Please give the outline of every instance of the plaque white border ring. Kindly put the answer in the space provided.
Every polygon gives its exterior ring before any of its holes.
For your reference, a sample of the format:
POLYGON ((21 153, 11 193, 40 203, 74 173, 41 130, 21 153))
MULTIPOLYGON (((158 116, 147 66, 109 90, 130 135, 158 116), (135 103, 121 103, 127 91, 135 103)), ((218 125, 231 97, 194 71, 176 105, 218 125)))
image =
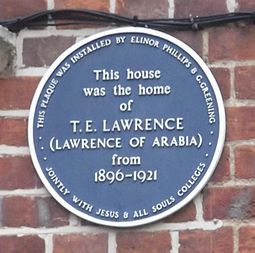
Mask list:
POLYGON ((129 227, 142 225, 156 221, 165 217, 175 212, 184 206, 194 198, 203 188, 208 181, 216 167, 221 155, 223 149, 225 138, 226 125, 224 105, 222 99, 221 94, 215 79, 209 69, 204 62, 196 52, 184 43, 169 35, 161 32, 146 28, 127 27, 125 28, 118 28, 96 34, 80 41, 69 48, 58 57, 48 70, 41 80, 34 95, 30 109, 28 125, 28 138, 31 156, 33 163, 38 174, 44 185, 54 198, 63 206, 71 212, 82 218, 98 224, 117 227, 129 227), (74 51, 80 47, 95 40, 108 35, 121 34, 123 33, 141 33, 159 37, 179 46, 185 51, 197 62, 208 78, 213 89, 217 100, 219 115, 219 134, 215 152, 210 165, 203 177, 197 186, 186 197, 173 207, 157 215, 139 220, 122 222, 110 221, 106 221, 99 219, 97 219, 84 213, 79 211, 69 204, 62 198, 59 195, 50 184, 43 173, 37 158, 33 137, 34 133, 33 132, 34 116, 38 100, 41 92, 45 84, 51 75, 63 60, 74 51))

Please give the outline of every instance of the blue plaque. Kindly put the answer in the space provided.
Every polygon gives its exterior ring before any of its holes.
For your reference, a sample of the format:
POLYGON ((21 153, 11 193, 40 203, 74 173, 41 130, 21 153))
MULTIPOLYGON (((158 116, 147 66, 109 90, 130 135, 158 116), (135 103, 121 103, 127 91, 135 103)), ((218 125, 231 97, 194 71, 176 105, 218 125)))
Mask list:
POLYGON ((167 216, 177 211, 189 202, 203 188, 215 169, 223 149, 225 134, 225 117, 223 101, 215 79, 206 65, 198 55, 185 44, 171 36, 160 32, 144 28, 120 28, 98 34, 85 39, 66 50, 51 66, 40 82, 31 105, 29 121, 29 143, 32 159, 36 169, 45 186, 57 201, 71 212, 85 219, 99 224, 120 227, 130 227, 149 223, 167 216))

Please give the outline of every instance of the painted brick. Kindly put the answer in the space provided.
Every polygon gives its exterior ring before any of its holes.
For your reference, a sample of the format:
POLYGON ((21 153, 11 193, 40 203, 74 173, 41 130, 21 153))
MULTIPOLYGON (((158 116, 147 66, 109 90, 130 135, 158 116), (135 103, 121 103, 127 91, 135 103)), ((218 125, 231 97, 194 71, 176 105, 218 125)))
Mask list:
POLYGON ((236 98, 241 99, 255 99, 255 67, 253 66, 248 66, 246 67, 236 67, 235 70, 235 80, 236 98))
POLYGON ((170 215, 163 220, 163 222, 169 223, 173 223, 182 222, 192 221, 196 219, 196 208, 194 202, 190 202, 190 203, 179 210, 175 213, 171 215, 170 215))
POLYGON ((238 232, 239 232, 239 253, 254 253, 255 251, 255 243, 254 245, 255 237, 255 227, 253 226, 243 226, 245 227, 241 227, 238 232))
POLYGON ((107 253, 108 251, 108 238, 107 234, 98 234, 88 235, 74 234, 70 234, 68 235, 55 235, 53 239, 54 246, 53 253, 68 253, 72 252, 79 253, 107 253))
POLYGON ((229 253, 233 253, 233 233, 232 228, 227 227, 223 228, 213 231, 195 230, 185 231, 181 231, 179 237, 179 245, 180 243, 179 253, 192 253, 190 252, 199 253, 210 253, 214 252, 216 253, 220 252, 229 253))
POLYGON ((0 135, 0 143, 2 144, 18 146, 26 146, 28 145, 27 140, 27 119, 10 119, 0 118, 0 130, 1 128, 0 135))
POLYGON ((14 197, 7 197, 2 200, 2 212, 3 220, 2 222, 3 226, 12 227, 18 227, 22 226, 33 227, 38 227, 37 207, 36 203, 36 199, 32 197, 20 197, 16 196, 14 197))
POLYGON ((229 69, 225 68, 211 68, 211 70, 217 82, 221 92, 224 101, 230 98, 230 73, 229 69))
POLYGON ((204 198, 203 206, 204 210, 204 217, 206 220, 217 219, 249 219, 255 217, 255 187, 251 187, 245 186, 247 187, 222 187, 218 188, 206 189, 203 196, 204 198))
POLYGON ((25 38, 23 42, 23 64, 28 67, 30 66, 39 67, 49 66, 62 52, 76 42, 74 37, 54 36, 48 36, 50 37, 40 38, 25 38))
POLYGON ((37 198, 37 205, 38 215, 39 225, 43 227, 56 227, 69 225, 69 217, 70 213, 63 207, 58 204, 57 201, 52 198, 37 198))
POLYGON ((230 151, 228 147, 226 145, 223 150, 223 152, 220 159, 218 164, 211 178, 210 177, 210 182, 222 182, 230 179, 230 151))
POLYGON ((43 239, 37 236, 32 236, 28 235, 30 236, 0 236, 0 246, 1 252, 6 253, 44 253, 45 251, 45 244, 43 239))
POLYGON ((167 0, 160 0, 156 1, 152 0, 142 0, 138 1, 134 0, 116 0, 116 13, 123 16, 132 17, 136 16, 139 18, 168 18, 168 12, 169 4, 167 0))
POLYGON ((224 0, 216 0, 218 1, 212 0, 205 1, 203 0, 192 0, 194 1, 186 0, 175 0, 175 12, 174 14, 175 18, 188 18, 190 14, 193 16, 202 16, 218 14, 227 12, 226 1, 224 0))
POLYGON ((246 140, 254 139, 255 137, 255 107, 248 107, 244 106, 244 107, 236 107, 227 108, 226 110, 227 122, 227 135, 226 139, 229 141, 246 140))
POLYGON ((203 44, 202 33, 200 32, 186 31, 177 31, 173 32, 170 32, 171 35, 177 38, 182 41, 188 45, 194 50, 201 56, 202 56, 202 50, 203 44))
POLYGON ((171 239, 169 233, 170 232, 161 231, 157 232, 121 232, 117 234, 116 243, 117 241, 117 253, 128 253, 132 252, 147 253, 147 252, 152 253, 169 253, 171 249, 171 239))
POLYGON ((2 110, 21 109, 29 109, 35 90, 39 82, 40 78, 36 77, 17 77, 11 76, 13 77, 0 77, 0 109, 2 110))
POLYGON ((24 0, 20 1, 12 0, 5 1, 7 0, 0 0, 0 20, 15 18, 22 16, 33 14, 36 12, 43 11, 47 9, 47 1, 45 0, 35 0, 37 1, 31 0, 24 0))
POLYGON ((36 172, 34 168, 31 160, 29 156, 19 156, 17 157, 7 156, 5 157, 0 157, 0 189, 10 190, 19 189, 23 189, 36 188, 41 186, 41 184, 36 172))
POLYGON ((238 146, 235 150, 235 176, 238 178, 248 179, 255 178, 255 146, 243 145, 242 146, 238 146))
POLYGON ((109 10, 109 1, 107 0, 93 1, 95 0, 55 0, 55 8, 58 9, 88 9, 102 11, 108 12, 109 10))
POLYGON ((253 60, 255 57, 255 46, 254 42, 255 38, 255 27, 251 25, 249 26, 244 26, 240 27, 234 26, 228 26, 213 28, 209 29, 209 61, 226 60, 253 60))
POLYGON ((253 0, 238 0, 239 8, 238 7, 239 11, 254 11, 255 7, 255 1, 253 0))

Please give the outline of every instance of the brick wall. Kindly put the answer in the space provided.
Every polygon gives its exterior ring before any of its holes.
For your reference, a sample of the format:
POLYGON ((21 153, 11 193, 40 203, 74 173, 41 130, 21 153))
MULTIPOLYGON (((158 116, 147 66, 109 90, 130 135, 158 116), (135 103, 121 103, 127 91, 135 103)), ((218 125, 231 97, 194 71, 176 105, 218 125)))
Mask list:
MULTIPOLYGON (((27 139, 27 121, 31 99, 41 77, 52 62, 60 53, 75 42, 96 32, 109 29, 108 27, 83 27, 79 29, 65 29, 50 27, 38 30, 24 30, 17 34, 13 34, 0 27, 0 38, 6 46, 0 46, 1 55, 13 55, 5 64, 6 57, 1 57, 1 64, 8 69, 0 77, 0 253, 67 253, 71 252, 80 253, 170 253, 255 253, 255 101, 255 26, 240 24, 208 29, 200 32, 172 32, 173 35, 190 45, 207 63, 215 75, 223 95, 227 114, 227 136, 223 154, 215 173, 203 191, 189 204, 177 213, 153 224, 131 229, 115 229, 91 224, 71 214, 59 205, 49 194, 42 185, 33 167, 29 154, 27 139)), ((88 8, 113 12, 124 15, 144 17, 187 17, 191 12, 194 16, 237 11, 255 11, 255 4, 254 0, 103 0, 21 0, 0 0, 0 19, 12 18, 42 10, 58 8, 88 8)))

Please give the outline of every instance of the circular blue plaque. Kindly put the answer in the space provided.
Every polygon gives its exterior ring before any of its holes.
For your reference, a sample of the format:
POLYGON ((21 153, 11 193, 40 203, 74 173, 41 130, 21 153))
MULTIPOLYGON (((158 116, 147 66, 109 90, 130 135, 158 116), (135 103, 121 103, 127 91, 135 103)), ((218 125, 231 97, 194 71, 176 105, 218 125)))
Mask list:
POLYGON ((188 46, 171 36, 160 32, 144 28, 120 28, 98 34, 85 39, 66 50, 52 65, 42 79, 36 91, 31 107, 29 121, 29 143, 32 159, 36 169, 45 186, 57 201, 71 212, 85 219, 99 224, 120 227, 137 226, 155 221, 175 212, 188 203, 204 186, 212 174, 219 160, 223 147, 225 135, 225 117, 223 101, 215 79, 202 59, 188 46))

